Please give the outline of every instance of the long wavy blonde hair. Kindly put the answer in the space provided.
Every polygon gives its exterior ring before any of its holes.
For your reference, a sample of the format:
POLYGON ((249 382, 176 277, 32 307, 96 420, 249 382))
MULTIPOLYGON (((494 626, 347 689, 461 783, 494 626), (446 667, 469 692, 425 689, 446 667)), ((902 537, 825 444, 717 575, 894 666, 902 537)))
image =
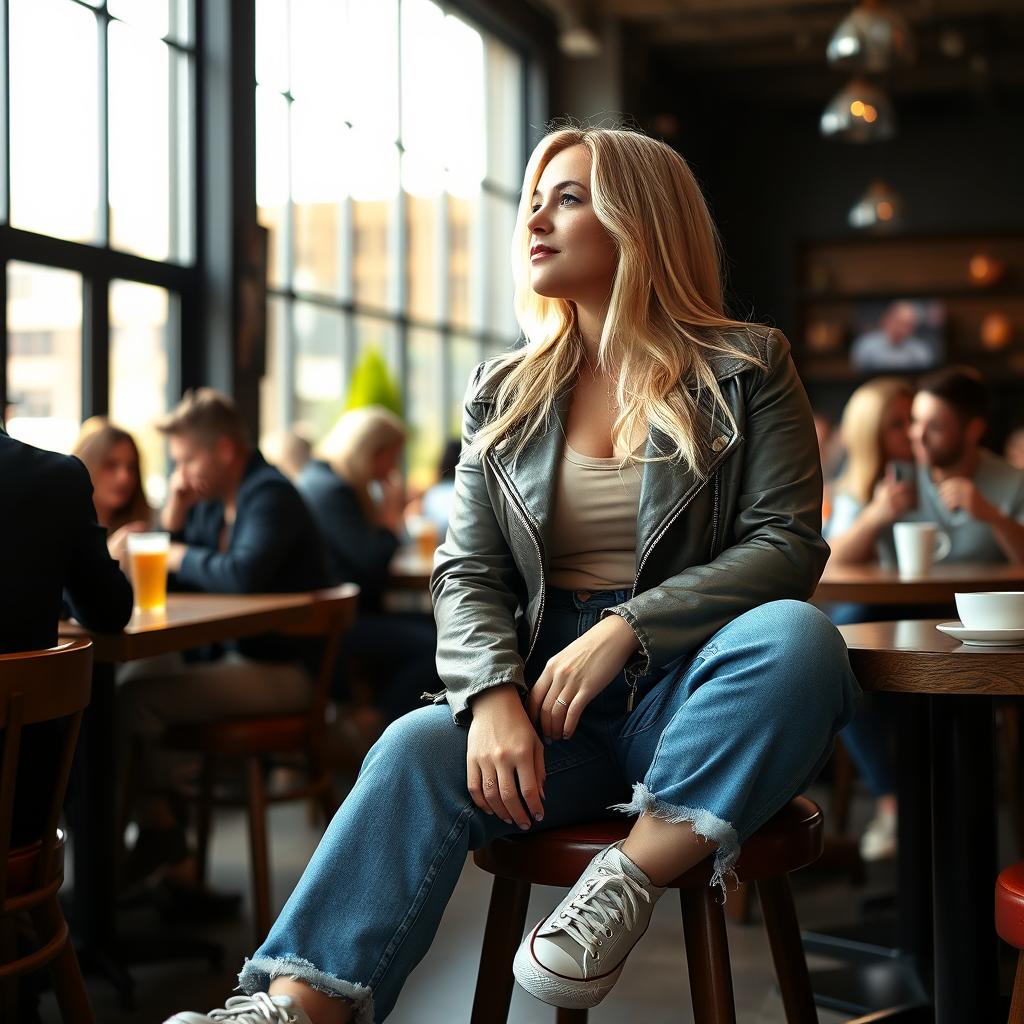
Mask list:
POLYGON ((716 352, 764 366, 755 349, 727 335, 750 325, 727 317, 723 311, 722 254, 719 237, 698 184, 685 160, 669 146, 633 130, 570 126, 551 131, 536 147, 527 165, 512 245, 516 314, 527 344, 495 363, 496 413, 478 431, 466 455, 482 457, 494 448, 510 446, 515 458, 543 428, 551 405, 587 364, 573 301, 541 296, 530 287, 531 200, 545 166, 556 154, 574 145, 586 146, 592 159, 591 193, 595 214, 616 244, 617 263, 598 352, 598 368, 614 376, 618 414, 611 431, 614 445, 629 448, 628 440, 656 425, 671 440, 671 449, 659 453, 653 461, 676 459, 701 476, 704 469, 696 416, 702 392, 736 429, 708 358, 716 352))
POLYGON ((842 476, 834 485, 837 492, 847 493, 863 505, 870 501, 875 487, 885 471, 885 454, 882 449, 882 427, 886 412, 893 401, 902 396, 912 398, 915 390, 906 379, 895 377, 879 377, 864 383, 853 392, 844 409, 841 421, 840 434, 847 453, 847 464, 842 476))
POLYGON ((131 522, 141 521, 148 522, 152 516, 152 511, 148 503, 144 488, 142 460, 138 445, 131 433, 111 423, 106 417, 94 416, 84 421, 71 453, 82 461, 94 481, 115 447, 123 443, 130 445, 134 452, 136 464, 132 495, 123 507, 114 511, 107 526, 110 533, 131 522))

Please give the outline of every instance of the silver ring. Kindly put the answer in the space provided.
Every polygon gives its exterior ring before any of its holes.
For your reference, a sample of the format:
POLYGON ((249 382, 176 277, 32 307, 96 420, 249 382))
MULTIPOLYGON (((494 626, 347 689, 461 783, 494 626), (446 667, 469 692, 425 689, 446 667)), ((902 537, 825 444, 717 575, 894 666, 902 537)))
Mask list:
POLYGON ((555 698, 555 703, 560 704, 565 707, 569 706, 567 702, 558 697, 555 698))

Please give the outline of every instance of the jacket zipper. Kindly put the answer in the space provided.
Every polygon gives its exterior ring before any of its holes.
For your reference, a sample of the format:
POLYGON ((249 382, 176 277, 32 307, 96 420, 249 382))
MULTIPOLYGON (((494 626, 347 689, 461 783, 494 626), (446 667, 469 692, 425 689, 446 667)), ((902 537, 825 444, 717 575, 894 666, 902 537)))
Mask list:
POLYGON ((716 556, 717 543, 718 533, 718 518, 720 483, 720 475, 716 468, 714 480, 713 505, 713 526, 710 553, 712 561, 716 556))
MULTIPOLYGON (((718 459, 712 463, 704 480, 687 495, 685 495, 645 550, 637 569, 631 593, 631 599, 635 597, 639 578, 650 555, 669 529, 707 484, 711 474, 715 474, 714 507, 714 523, 712 543, 713 552, 717 531, 718 483, 717 469, 730 452, 738 435, 734 435, 732 441, 721 453, 718 459)), ((625 672, 629 686, 626 708, 628 714, 633 710, 638 682, 637 674, 627 668, 625 672)), ((648 650, 641 639, 641 647, 645 657, 649 658, 648 650)))
POLYGON ((521 507, 518 493, 513 485, 507 480, 504 468, 493 453, 487 453, 492 465, 495 470, 500 484, 507 497, 514 508, 518 517, 532 540, 537 555, 541 576, 540 605, 536 622, 533 629, 524 664, 528 661, 538 638, 545 607, 546 589, 546 578, 540 542, 534 528, 529 522, 528 511, 521 507))

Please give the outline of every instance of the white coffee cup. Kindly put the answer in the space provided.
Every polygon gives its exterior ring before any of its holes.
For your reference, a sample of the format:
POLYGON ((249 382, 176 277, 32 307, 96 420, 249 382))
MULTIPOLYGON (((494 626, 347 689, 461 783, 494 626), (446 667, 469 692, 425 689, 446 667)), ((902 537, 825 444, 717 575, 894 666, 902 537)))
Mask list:
POLYGON ((964 626, 969 629, 1024 629, 1024 592, 980 592, 976 593, 955 593, 955 600, 958 613, 964 626))
POLYGON ((947 556, 951 548, 951 541, 948 535, 938 529, 937 524, 928 522, 902 522, 894 524, 893 529, 899 575, 903 577, 920 577, 929 575, 933 561, 939 561, 947 556))

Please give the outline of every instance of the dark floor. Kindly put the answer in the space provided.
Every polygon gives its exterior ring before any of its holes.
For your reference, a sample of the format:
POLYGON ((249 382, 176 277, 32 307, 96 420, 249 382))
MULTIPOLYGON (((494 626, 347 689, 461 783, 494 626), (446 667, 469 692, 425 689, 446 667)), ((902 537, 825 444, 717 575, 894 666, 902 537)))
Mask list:
MULTIPOLYGON (((491 879, 469 861, 430 952, 410 978, 390 1021, 396 1024, 454 1024, 468 1020, 491 879)), ((87 978, 98 1021, 104 1024, 159 1024, 173 1011, 183 1009, 205 1010, 222 1005, 233 988, 235 971, 250 948, 248 904, 237 924, 207 930, 204 935, 225 944, 227 970, 216 974, 201 962, 180 962, 135 969, 138 1003, 133 1011, 121 1010, 110 987, 98 978, 87 978)), ((590 1015, 595 1024, 629 1020, 646 1024, 677 1023, 692 1020, 682 948, 678 901, 667 897, 657 905, 648 934, 631 956, 615 991, 590 1015)), ((766 940, 755 911, 754 923, 748 926, 728 925, 739 1022, 758 1024, 783 1021, 781 1003, 774 986, 766 940)), ((854 888, 846 880, 818 872, 806 872, 794 880, 799 916, 804 927, 855 918, 864 896, 886 889, 892 872, 884 865, 871 870, 866 887, 854 888)), ((282 805, 271 810, 271 833, 275 907, 280 907, 301 872, 319 837, 308 823, 304 806, 282 805)), ((225 811, 216 819, 210 877, 218 888, 247 892, 247 847, 244 820, 239 813, 225 811)), ((554 1010, 516 988, 509 1020, 515 1024, 554 1024, 554 1010)), ((561 897, 560 891, 536 886, 531 903, 529 920, 540 919, 561 897)), ((45 995, 42 1013, 45 1024, 60 1020, 52 995, 45 995)), ((158 929, 156 918, 139 911, 134 922, 143 929, 158 929)), ((821 1010, 820 1024, 836 1024, 849 1016, 821 1010)), ((855 823, 862 822, 868 813, 867 801, 860 799, 855 809, 855 823)), ((811 959, 812 967, 829 961, 811 959)))

